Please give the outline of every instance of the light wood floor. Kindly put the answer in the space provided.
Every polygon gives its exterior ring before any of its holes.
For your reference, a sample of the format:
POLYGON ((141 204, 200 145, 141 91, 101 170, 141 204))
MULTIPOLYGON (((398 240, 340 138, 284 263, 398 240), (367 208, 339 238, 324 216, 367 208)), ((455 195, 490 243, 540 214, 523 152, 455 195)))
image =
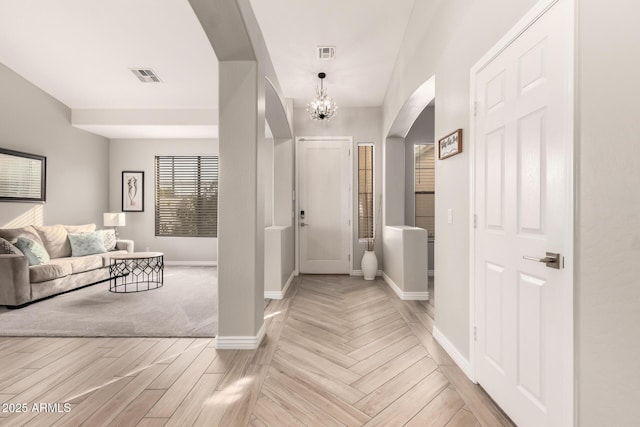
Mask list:
POLYGON ((5 410, 17 410, 15 403, 27 405, 27 412, 18 414, 0 413, 0 426, 297 426, 499 426, 512 424, 482 391, 468 380, 431 336, 434 307, 427 303, 400 301, 384 283, 343 276, 301 276, 294 282, 285 299, 271 302, 264 311, 268 337, 256 351, 219 351, 214 348, 214 340, 185 338, 0 338, 0 402, 5 410), (59 403, 61 412, 33 413, 33 403, 59 403))

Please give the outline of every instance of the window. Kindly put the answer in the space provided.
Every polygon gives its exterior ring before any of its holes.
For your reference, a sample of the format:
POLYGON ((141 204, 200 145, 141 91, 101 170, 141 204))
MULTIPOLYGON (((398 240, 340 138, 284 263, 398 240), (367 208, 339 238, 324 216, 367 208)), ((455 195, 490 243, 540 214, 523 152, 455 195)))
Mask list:
POLYGON ((359 239, 369 239, 374 237, 373 190, 373 145, 358 144, 358 233, 359 239))
POLYGON ((7 201, 12 202, 16 201, 39 202, 43 202, 46 200, 45 193, 46 185, 45 181, 46 175, 46 158, 42 156, 24 153, 0 148, 0 201, 7 201))
POLYGON ((218 156, 156 156, 156 173, 155 232, 156 236, 209 237, 217 237, 218 166, 218 156))
POLYGON ((435 224, 435 144, 415 144, 414 149, 415 173, 415 226, 428 230, 429 236, 434 236, 435 224))

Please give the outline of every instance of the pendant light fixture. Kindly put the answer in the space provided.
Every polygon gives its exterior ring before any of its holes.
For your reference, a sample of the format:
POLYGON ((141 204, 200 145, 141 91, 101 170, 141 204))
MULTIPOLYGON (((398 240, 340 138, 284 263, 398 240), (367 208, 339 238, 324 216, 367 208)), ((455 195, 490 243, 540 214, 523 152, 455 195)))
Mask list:
POLYGON ((316 88, 316 97, 307 105, 307 111, 312 119, 317 120, 328 120, 335 116, 337 106, 333 98, 329 97, 326 90, 323 86, 323 79, 327 76, 323 71, 317 75, 320 80, 320 86, 316 88))

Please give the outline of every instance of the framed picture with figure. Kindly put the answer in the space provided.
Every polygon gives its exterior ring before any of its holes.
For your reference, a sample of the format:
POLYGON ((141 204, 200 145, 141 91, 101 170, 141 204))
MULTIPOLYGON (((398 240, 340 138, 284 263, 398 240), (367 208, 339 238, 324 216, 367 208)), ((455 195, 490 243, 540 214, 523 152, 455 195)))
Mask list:
POLYGON ((460 153, 462 152, 462 129, 458 129, 439 140, 438 149, 438 159, 444 159, 460 153))
POLYGON ((122 212, 144 212, 144 171, 122 171, 122 212))

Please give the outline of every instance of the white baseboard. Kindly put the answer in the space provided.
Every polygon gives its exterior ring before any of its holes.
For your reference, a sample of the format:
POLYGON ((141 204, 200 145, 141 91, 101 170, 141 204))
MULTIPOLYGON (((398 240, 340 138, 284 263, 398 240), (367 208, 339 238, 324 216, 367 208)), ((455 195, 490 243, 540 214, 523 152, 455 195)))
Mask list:
POLYGON ((433 270, 428 270, 428 276, 430 277, 434 277, 435 275, 435 271, 433 270))
POLYGON ((285 295, 295 276, 295 272, 292 272, 289 278, 285 284, 282 290, 283 291, 265 291, 264 294, 264 298, 267 299, 283 299, 285 295))
POLYGON ((471 364, 445 336, 434 324, 433 331, 433 336, 435 339, 449 355, 457 365, 467 376, 471 381, 475 382, 471 373, 471 364))
POLYGON ((163 263, 167 266, 217 266, 217 261, 166 261, 163 263))
MULTIPOLYGON (((350 272, 350 276, 361 277, 365 276, 362 270, 351 270, 350 272)), ((377 277, 382 276, 383 273, 382 270, 377 270, 376 275, 377 277)))
POLYGON ((266 329, 266 325, 264 322, 256 336, 217 336, 215 345, 216 349, 227 350, 253 350, 259 347, 265 335, 266 329))
POLYGON ((402 291, 398 285, 385 273, 383 271, 382 276, 387 283, 391 287, 401 300, 419 300, 424 301, 429 300, 429 296, 430 296, 428 291, 424 292, 408 292, 402 291))

